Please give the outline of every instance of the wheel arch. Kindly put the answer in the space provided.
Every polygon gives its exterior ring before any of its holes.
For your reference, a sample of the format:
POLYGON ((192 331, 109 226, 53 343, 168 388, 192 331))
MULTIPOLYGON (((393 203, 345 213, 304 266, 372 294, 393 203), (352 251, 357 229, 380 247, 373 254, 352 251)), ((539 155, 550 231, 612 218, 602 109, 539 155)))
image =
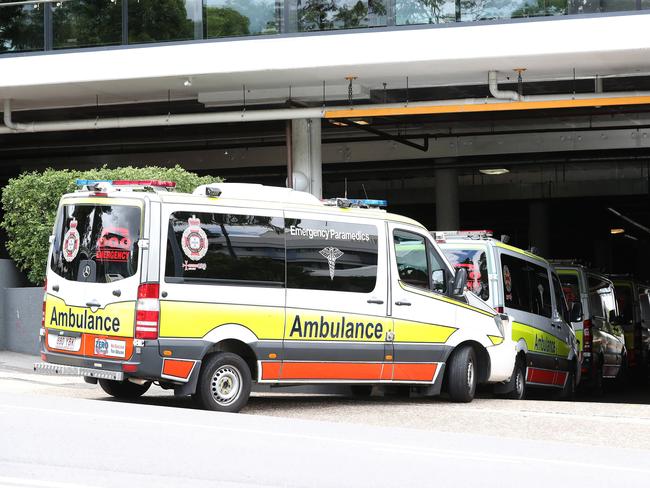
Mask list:
POLYGON ((446 362, 449 362, 454 355, 464 346, 470 346, 474 350, 477 363, 477 383, 480 384, 486 383, 490 375, 490 370, 491 366, 489 354, 484 346, 478 342, 473 340, 466 340, 455 346, 446 362))

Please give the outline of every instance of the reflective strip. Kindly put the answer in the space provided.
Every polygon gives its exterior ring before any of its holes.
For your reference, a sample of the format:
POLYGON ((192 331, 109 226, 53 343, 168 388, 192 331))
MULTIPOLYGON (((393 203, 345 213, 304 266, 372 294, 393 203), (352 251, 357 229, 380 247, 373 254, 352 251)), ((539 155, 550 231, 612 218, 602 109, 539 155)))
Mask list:
POLYGON ((310 362, 288 361, 283 362, 275 361, 261 361, 261 380, 292 381, 312 380, 353 381, 384 382, 389 381, 418 382, 434 382, 439 363, 409 363, 337 362, 310 362))
POLYGON ((162 374, 165 376, 169 376, 178 378, 187 379, 190 375, 195 364, 195 361, 191 360, 173 359, 164 359, 163 362, 162 374))

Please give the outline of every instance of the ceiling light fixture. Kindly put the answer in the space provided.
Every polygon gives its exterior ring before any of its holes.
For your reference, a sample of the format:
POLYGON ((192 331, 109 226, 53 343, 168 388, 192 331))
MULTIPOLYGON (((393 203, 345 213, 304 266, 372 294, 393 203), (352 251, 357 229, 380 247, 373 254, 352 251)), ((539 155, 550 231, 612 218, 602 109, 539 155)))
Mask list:
POLYGON ((610 234, 614 235, 618 234, 622 234, 626 232, 625 231, 623 228, 611 228, 610 230, 610 234))
POLYGON ((487 168, 485 169, 479 169, 479 172, 486 175, 500 175, 505 174, 510 172, 508 169, 504 168, 487 168))
POLYGON ((186 87, 191 87, 192 85, 192 79, 193 78, 189 77, 184 81, 183 85, 186 87))

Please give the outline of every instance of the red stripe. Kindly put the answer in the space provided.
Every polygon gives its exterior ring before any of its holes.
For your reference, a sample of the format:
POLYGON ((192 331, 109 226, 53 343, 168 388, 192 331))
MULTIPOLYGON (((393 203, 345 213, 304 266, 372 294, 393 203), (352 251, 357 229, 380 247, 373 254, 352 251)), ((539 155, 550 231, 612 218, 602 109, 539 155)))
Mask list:
POLYGON ((389 381, 393 379, 394 364, 390 363, 384 363, 383 366, 380 379, 385 381, 389 381))
POLYGON ((280 380, 281 362, 262 362, 262 374, 261 376, 262 380, 280 380))
POLYGON ((568 373, 560 371, 556 372, 555 383, 553 384, 560 386, 564 386, 566 379, 568 373))
POLYGON ((527 381, 531 383, 547 384, 552 385, 556 383, 554 383, 555 377, 555 371, 539 369, 535 368, 528 368, 527 381))
POLYGON ((437 363, 415 364, 402 364, 396 363, 394 366, 393 380, 400 381, 433 381, 437 367, 437 363))
POLYGON ((281 376, 283 380, 303 380, 314 379, 321 380, 325 379, 342 380, 379 380, 381 375, 382 367, 382 363, 330 363, 324 362, 320 363, 314 362, 284 362, 281 376))

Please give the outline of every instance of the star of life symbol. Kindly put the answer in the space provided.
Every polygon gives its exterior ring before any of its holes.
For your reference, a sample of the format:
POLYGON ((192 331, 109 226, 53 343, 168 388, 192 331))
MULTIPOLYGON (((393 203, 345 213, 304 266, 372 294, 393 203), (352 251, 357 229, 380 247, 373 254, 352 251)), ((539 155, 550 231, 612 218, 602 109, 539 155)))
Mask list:
POLYGON ((335 263, 337 259, 341 257, 344 253, 338 249, 333 247, 327 247, 318 252, 323 256, 323 257, 327 259, 329 266, 329 272, 331 280, 335 279, 334 278, 335 270, 335 263))
POLYGON ((80 245, 80 235, 77 229, 78 221, 74 218, 70 223, 70 228, 66 233, 63 240, 63 257, 67 262, 71 262, 74 260, 78 253, 80 245))

